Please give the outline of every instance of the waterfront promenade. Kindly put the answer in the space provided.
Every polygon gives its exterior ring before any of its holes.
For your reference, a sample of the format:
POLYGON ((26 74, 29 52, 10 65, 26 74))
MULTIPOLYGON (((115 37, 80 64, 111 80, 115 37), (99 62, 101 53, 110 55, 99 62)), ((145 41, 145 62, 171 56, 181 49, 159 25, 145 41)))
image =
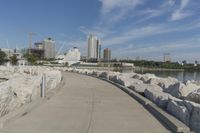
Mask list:
POLYGON ((3 133, 164 133, 169 132, 164 126, 141 105, 135 100, 118 88, 104 81, 92 77, 65 72, 63 74, 65 83, 61 90, 53 97, 45 103, 41 105, 35 109, 30 113, 4 126, 4 127, 0 132, 3 133))

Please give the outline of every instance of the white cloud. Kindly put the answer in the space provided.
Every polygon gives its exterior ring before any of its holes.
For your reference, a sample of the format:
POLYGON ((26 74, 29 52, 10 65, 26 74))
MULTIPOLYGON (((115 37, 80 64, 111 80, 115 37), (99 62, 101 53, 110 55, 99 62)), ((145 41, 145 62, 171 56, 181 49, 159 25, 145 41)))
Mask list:
POLYGON ((134 9, 135 9, 136 6, 143 3, 143 0, 99 0, 101 3, 102 4, 101 9, 101 19, 100 24, 107 25, 113 25, 114 23, 119 21, 120 20, 125 19, 130 15, 130 11, 134 9))
POLYGON ((171 28, 166 25, 160 25, 156 24, 158 25, 151 25, 143 27, 137 28, 135 28, 129 29, 123 32, 122 33, 115 36, 114 37, 105 39, 104 44, 105 45, 117 45, 127 43, 130 41, 133 41, 134 39, 143 38, 150 36, 161 34, 167 33, 179 30, 180 29, 173 28, 175 27, 171 28))
POLYGON ((178 25, 160 24, 153 24, 145 26, 137 27, 128 28, 121 32, 121 33, 113 35, 112 37, 104 38, 104 45, 108 46, 113 45, 120 45, 130 43, 130 42, 135 40, 136 39, 144 38, 145 39, 147 37, 158 35, 170 33, 181 32, 185 32, 187 31, 200 29, 200 25, 199 20, 198 21, 194 21, 190 23, 184 25, 176 26, 178 25))
POLYGON ((171 20, 173 21, 182 19, 187 17, 191 15, 191 13, 189 12, 183 12, 179 10, 175 11, 172 15, 171 20))
POLYGON ((111 12, 113 10, 117 8, 130 8, 130 7, 132 8, 141 3, 141 0, 99 0, 102 4, 102 8, 101 10, 102 14, 106 14, 111 12))
POLYGON ((112 52, 116 57, 118 54, 119 53, 123 53, 125 57, 126 56, 141 56, 147 58, 145 59, 150 58, 157 59, 161 60, 162 58, 162 54, 166 52, 172 53, 174 59, 177 60, 183 59, 185 58, 189 59, 200 57, 200 54, 198 54, 195 56, 193 56, 193 49, 199 49, 200 47, 199 45, 200 41, 199 39, 196 39, 199 37, 193 37, 195 38, 186 39, 179 41, 174 42, 158 43, 160 44, 154 43, 149 46, 146 46, 146 47, 138 45, 140 47, 138 47, 135 45, 131 47, 129 47, 116 49, 112 52), (185 53, 189 56, 183 56, 180 52, 184 50, 187 50, 187 53, 185 53), (180 55, 184 57, 184 58, 178 58, 181 56, 180 55), (161 56, 158 58, 156 57, 161 56), (177 55, 174 55, 175 54, 177 55))
POLYGON ((166 9, 162 9, 164 8, 160 9, 148 9, 143 11, 143 13, 149 15, 147 17, 148 19, 151 18, 159 16, 166 12, 166 9))
POLYGON ((175 4, 175 0, 165 0, 161 5, 160 7, 162 8, 160 9, 168 7, 172 7, 175 6, 176 2, 175 4))
POLYGON ((173 21, 182 19, 191 15, 191 12, 183 10, 188 6, 188 5, 190 1, 191 0, 181 0, 181 3, 179 8, 173 12, 172 16, 171 17, 172 22, 173 21))
POLYGON ((144 9, 139 12, 137 12, 133 15, 137 17, 139 16, 140 17, 136 22, 135 20, 134 24, 139 24, 143 22, 146 22, 151 19, 162 16, 163 15, 170 12, 175 4, 175 1, 173 0, 167 0, 165 1, 160 5, 156 8, 150 8, 144 9))
POLYGON ((187 6, 190 0, 181 0, 181 7, 179 8, 183 9, 187 6))
POLYGON ((172 51, 177 50, 181 50, 191 48, 200 48, 200 46, 198 45, 191 45, 187 43, 184 44, 183 42, 179 43, 181 42, 177 43, 179 44, 175 43, 168 44, 157 46, 153 46, 141 48, 136 49, 132 49, 130 52, 130 48, 127 52, 142 53, 148 53, 161 52, 172 51))
POLYGON ((165 3, 170 6, 174 6, 175 5, 175 1, 173 0, 167 0, 169 1, 165 3))

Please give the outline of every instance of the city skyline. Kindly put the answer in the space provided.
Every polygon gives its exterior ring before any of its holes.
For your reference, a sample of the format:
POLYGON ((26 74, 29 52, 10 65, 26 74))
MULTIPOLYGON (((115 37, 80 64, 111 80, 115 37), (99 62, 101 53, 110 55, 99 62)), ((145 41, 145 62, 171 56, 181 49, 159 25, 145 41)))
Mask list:
POLYGON ((84 55, 87 55, 87 34, 92 33, 101 39, 102 49, 107 47, 113 50, 112 55, 113 57, 134 59, 139 56, 144 59, 163 60, 163 53, 170 53, 172 59, 175 61, 187 60, 193 62, 196 60, 200 60, 200 29, 200 24, 199 11, 200 1, 188 0, 157 0, 155 3, 155 0, 89 0, 83 1, 79 0, 75 1, 69 0, 70 1, 62 0, 57 1, 55 0, 42 0, 44 1, 36 0, 21 0, 15 1, 7 0, 3 0, 0 6, 0 14, 1 18, 0 27, 0 48, 28 48, 28 33, 33 32, 37 34, 33 38, 33 43, 48 37, 54 38, 57 43, 57 50, 60 49, 66 50, 74 46, 78 46, 84 55))

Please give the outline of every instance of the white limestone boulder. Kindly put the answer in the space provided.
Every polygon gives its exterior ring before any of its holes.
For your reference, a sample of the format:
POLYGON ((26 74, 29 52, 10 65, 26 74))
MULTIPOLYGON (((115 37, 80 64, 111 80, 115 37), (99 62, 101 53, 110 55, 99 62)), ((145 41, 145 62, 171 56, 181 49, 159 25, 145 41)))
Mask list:
POLYGON ((48 72, 48 71, 44 74, 46 74, 46 81, 47 85, 46 83, 47 87, 48 90, 55 89, 60 82, 61 82, 62 76, 61 72, 59 71, 54 71, 56 70, 52 71, 48 72))
POLYGON ((132 78, 137 79, 141 80, 140 79, 144 76, 141 74, 136 74, 132 76, 132 78))
POLYGON ((200 133, 200 104, 194 103, 195 102, 184 101, 184 104, 188 107, 188 111, 189 109, 190 111, 189 126, 191 129, 197 133, 200 133))
POLYGON ((3 72, 8 78, 8 80, 0 83, 0 111, 0 116, 3 116, 8 113, 24 105, 25 104, 29 103, 39 97, 40 97, 41 90, 42 74, 45 73, 47 77, 46 79, 47 83, 46 85, 48 90, 49 89, 54 89, 60 82, 62 77, 61 72, 52 68, 44 67, 31 67, 27 66, 25 67, 12 67, 6 68, 0 67, 0 69, 4 71, 3 72))
POLYGON ((89 70, 87 69, 75 69, 72 71, 80 74, 87 74, 89 70))
POLYGON ((78 73, 80 71, 78 69, 74 69, 73 71, 74 73, 78 73))
POLYGON ((190 101, 197 102, 195 103, 200 103, 200 86, 191 81, 186 81, 186 83, 185 83, 187 88, 191 91, 187 92, 190 93, 184 98, 190 101))
POLYGON ((162 88, 158 86, 154 88, 147 88, 144 93, 146 98, 147 98, 153 102, 160 107, 165 109, 167 107, 168 103, 168 99, 170 96, 169 94, 162 92, 162 88))
MULTIPOLYGON (((28 85, 27 86, 23 88, 30 88, 31 92, 30 93, 31 95, 30 100, 32 101, 36 99, 41 96, 41 88, 42 78, 42 74, 39 75, 34 77, 32 80, 33 81, 31 85, 26 84, 28 85)), ((51 82, 50 84, 45 86, 47 86, 47 89, 51 87, 52 86, 51 82)), ((18 89, 17 88, 15 92, 17 93, 18 89)), ((48 79, 47 82, 48 84, 48 79)), ((58 82, 57 80, 56 82, 58 82)), ((23 90, 22 91, 23 93, 23 90)))
POLYGON ((154 74, 150 74, 148 73, 146 74, 136 74, 132 76, 132 78, 141 80, 145 83, 146 83, 152 78, 157 78, 154 74))
POLYGON ((93 74, 93 70, 87 70, 86 73, 88 75, 92 75, 93 74))
POLYGON ((134 84, 128 87, 138 93, 142 94, 143 96, 145 91, 147 89, 153 90, 155 89, 161 91, 162 91, 162 87, 161 89, 158 85, 152 84, 147 84, 143 83, 139 84, 134 84))
POLYGON ((150 79, 155 78, 153 79, 159 78, 154 75, 156 74, 147 73, 145 74, 144 75, 144 76, 150 78, 150 79))
POLYGON ((13 88, 9 86, 4 86, 4 85, 0 87, 1 91, 0 96, 0 102, 1 100, 0 105, 0 117, 1 117, 9 113, 9 112, 14 110, 14 109, 19 107, 20 105, 17 101, 15 95, 14 97, 13 88))
POLYGON ((121 74, 118 72, 109 71, 105 72, 101 72, 99 75, 99 77, 107 79, 107 80, 111 80, 113 77, 119 75, 117 74, 121 74))
POLYGON ((170 77, 166 78, 152 78, 148 81, 146 82, 152 84, 156 84, 163 88, 164 89, 168 88, 169 86, 173 85, 178 82, 178 80, 174 78, 170 77))
POLYGON ((168 88, 168 87, 177 83, 178 83, 178 79, 172 77, 169 77, 165 78, 160 78, 160 80, 158 84, 160 86, 164 89, 168 88))
POLYGON ((136 75, 137 75, 137 74, 133 72, 129 73, 122 73, 116 72, 122 76, 123 76, 131 78, 136 75))
POLYGON ((196 90, 188 94, 186 98, 187 100, 192 101, 196 103, 199 103, 200 105, 200 89, 196 90))
POLYGON ((120 72, 109 72, 108 79, 111 80, 116 76, 117 76, 121 74, 120 72))
POLYGON ((99 75, 100 79, 101 78, 109 79, 109 72, 101 72, 99 75))
POLYGON ((190 92, 198 90, 199 88, 200 90, 200 86, 189 80, 185 82, 186 87, 190 90, 192 91, 190 92))
POLYGON ((81 74, 83 74, 87 75, 89 70, 87 69, 82 69, 81 72, 81 74))
POLYGON ((187 95, 193 91, 195 90, 191 88, 189 88, 184 84, 185 83, 179 82, 175 84, 170 86, 166 89, 164 91, 171 94, 173 96, 179 98, 183 98, 187 97, 187 95))
POLYGON ((14 78, 0 84, 0 90, 1 88, 0 97, 0 102, 1 100, 0 107, 0 115, 2 116, 12 111, 17 108, 18 108, 27 103, 31 102, 34 98, 33 99, 33 94, 34 90, 37 90, 36 86, 40 86, 41 81, 37 82, 33 82, 35 78, 35 80, 37 80, 39 79, 38 76, 31 76, 31 75, 24 77, 23 75, 16 78, 14 78))
POLYGON ((97 77, 99 77, 100 72, 96 70, 93 70, 93 71, 91 75, 97 77))
POLYGON ((132 85, 138 84, 142 84, 143 82, 141 80, 130 78, 132 77, 121 75, 117 75, 113 76, 110 80, 112 80, 114 82, 124 86, 128 87, 132 85))
POLYGON ((79 69, 78 72, 80 74, 84 74, 85 73, 84 69, 79 69))
POLYGON ((167 108, 167 112, 168 112, 177 118, 184 123, 189 126, 190 114, 190 109, 189 111, 186 105, 185 105, 183 101, 179 99, 173 98, 174 99, 169 99, 167 108))
POLYGON ((88 70, 87 73, 87 75, 94 76, 96 75, 96 70, 88 70))

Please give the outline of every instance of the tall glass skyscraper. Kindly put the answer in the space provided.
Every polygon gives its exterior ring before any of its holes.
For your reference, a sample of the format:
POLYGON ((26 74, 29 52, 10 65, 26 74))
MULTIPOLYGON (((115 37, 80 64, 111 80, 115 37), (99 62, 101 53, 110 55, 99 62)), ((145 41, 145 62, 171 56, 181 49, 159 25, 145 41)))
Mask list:
POLYGON ((88 37, 88 59, 99 59, 101 56, 101 46, 100 42, 97 38, 97 37, 92 34, 91 33, 88 37))

